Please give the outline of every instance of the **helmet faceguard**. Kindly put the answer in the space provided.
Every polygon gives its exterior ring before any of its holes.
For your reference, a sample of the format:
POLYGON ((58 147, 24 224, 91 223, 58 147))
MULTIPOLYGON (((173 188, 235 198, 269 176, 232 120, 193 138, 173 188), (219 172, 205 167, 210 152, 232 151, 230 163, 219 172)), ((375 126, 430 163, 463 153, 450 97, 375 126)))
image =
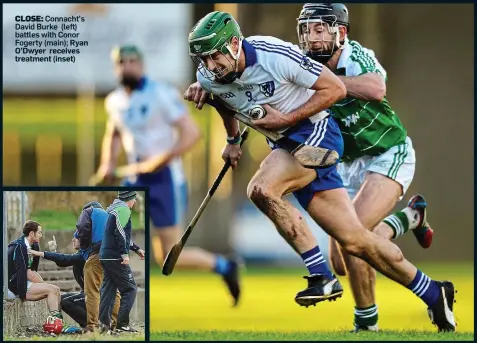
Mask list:
POLYGON ((191 58, 196 65, 200 73, 206 78, 212 81, 222 83, 232 83, 238 76, 238 62, 240 57, 242 44, 242 39, 239 38, 239 48, 237 54, 234 53, 231 47, 230 41, 223 43, 218 42, 218 46, 209 51, 202 53, 190 53, 191 58), (229 65, 219 67, 216 65, 213 57, 217 57, 218 54, 223 55, 229 65), (214 67, 209 69, 206 61, 209 57, 214 67), (228 56, 232 56, 231 60, 228 56))
POLYGON ((345 6, 341 4, 305 4, 297 20, 297 33, 300 47, 307 56, 321 63, 326 63, 338 49, 342 48, 344 40, 340 40, 339 26, 345 26, 349 32, 348 12, 345 6), (322 26, 321 31, 312 33, 312 27, 309 25, 315 23, 322 26), (313 43, 321 42, 321 50, 313 49, 313 43), (332 36, 329 38, 325 38, 326 30, 332 36))
POLYGON ((243 36, 238 25, 231 15, 223 12, 212 12, 196 24, 189 35, 189 54, 196 65, 200 73, 206 78, 212 81, 222 83, 232 83, 238 78, 238 63, 242 49, 243 36), (220 66, 216 65, 214 60, 221 54, 229 64, 224 66, 220 66), (233 52, 231 44, 234 37, 238 38, 238 49, 237 54, 233 52), (209 70, 207 60, 213 61, 214 67, 209 70))

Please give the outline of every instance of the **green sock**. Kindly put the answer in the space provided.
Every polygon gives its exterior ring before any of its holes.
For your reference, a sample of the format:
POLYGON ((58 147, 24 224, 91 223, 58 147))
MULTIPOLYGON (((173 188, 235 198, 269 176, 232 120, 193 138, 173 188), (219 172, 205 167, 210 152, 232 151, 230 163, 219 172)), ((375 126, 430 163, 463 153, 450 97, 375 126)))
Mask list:
POLYGON ((405 234, 409 229, 409 221, 406 214, 400 211, 401 212, 396 212, 390 215, 384 219, 384 222, 391 227, 394 232, 394 234, 392 238, 395 239, 405 234))
POLYGON ((50 310, 50 315, 56 318, 62 319, 63 320, 62 314, 61 311, 56 310, 52 310, 51 312, 50 310))
POLYGON ((373 305, 365 308, 361 308, 355 307, 354 314, 354 319, 355 325, 364 326, 373 326, 377 324, 378 318, 378 312, 377 305, 373 305))

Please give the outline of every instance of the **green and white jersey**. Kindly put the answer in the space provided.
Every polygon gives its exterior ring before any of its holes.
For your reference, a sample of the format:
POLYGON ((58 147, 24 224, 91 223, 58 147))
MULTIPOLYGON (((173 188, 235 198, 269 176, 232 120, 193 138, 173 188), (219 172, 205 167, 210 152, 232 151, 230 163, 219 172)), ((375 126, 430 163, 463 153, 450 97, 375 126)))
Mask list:
MULTIPOLYGON (((28 261, 27 268, 30 269, 31 269, 31 267, 33 263, 33 255, 28 255, 28 261)), ((25 244, 27 247, 27 249, 31 249, 31 246, 29 242, 25 236, 24 240, 25 244)))
MULTIPOLYGON (((400 120, 389 104, 386 96, 382 102, 362 100, 350 97, 346 98, 338 102, 331 108, 333 116, 339 124, 344 141, 344 152, 342 160, 347 161, 353 160, 362 156, 378 156, 392 147, 405 141, 407 133, 400 120)), ((336 74, 351 77, 369 73, 381 73, 387 81, 387 74, 376 58, 373 51, 363 47, 356 41, 346 40, 344 47, 337 66, 336 74)))

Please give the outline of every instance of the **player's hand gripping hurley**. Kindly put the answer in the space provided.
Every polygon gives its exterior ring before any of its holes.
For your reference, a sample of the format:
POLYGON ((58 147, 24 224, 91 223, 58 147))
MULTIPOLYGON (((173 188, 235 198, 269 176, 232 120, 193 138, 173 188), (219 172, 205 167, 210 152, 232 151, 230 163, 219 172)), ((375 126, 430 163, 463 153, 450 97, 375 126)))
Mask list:
MULTIPOLYGON (((266 137, 272 142, 276 143, 280 142, 281 147, 282 147, 295 157, 301 165, 307 168, 315 168, 326 167, 332 165, 338 161, 339 157, 338 153, 336 151, 327 149, 298 143, 286 138, 284 134, 274 131, 268 130, 252 123, 250 117, 225 106, 221 101, 208 97, 204 102, 218 110, 221 109, 234 112, 233 117, 245 125, 257 131, 266 137)), ((265 116, 267 112, 261 113, 261 117, 265 116)), ((260 111, 265 111, 262 107, 260 111)))
MULTIPOLYGON (((162 273, 165 275, 170 275, 173 271, 181 252, 189 237, 194 227, 208 203, 211 198, 220 184, 223 178, 231 166, 230 159, 225 164, 214 182, 212 186, 209 190, 207 195, 200 206, 186 230, 179 241, 174 245, 168 254, 164 262, 162 269, 162 273)), ((247 128, 245 128, 241 135, 241 140, 240 145, 241 147, 247 138, 249 133, 247 128)))

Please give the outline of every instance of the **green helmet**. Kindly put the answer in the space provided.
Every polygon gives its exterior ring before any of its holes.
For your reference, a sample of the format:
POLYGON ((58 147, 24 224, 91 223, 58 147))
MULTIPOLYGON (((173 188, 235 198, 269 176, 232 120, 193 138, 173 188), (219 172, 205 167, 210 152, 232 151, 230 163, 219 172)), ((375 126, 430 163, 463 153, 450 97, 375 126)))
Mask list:
POLYGON ((200 20, 192 29, 189 34, 188 40, 189 46, 189 54, 194 61, 199 66, 199 70, 206 77, 210 78, 210 73, 204 73, 200 70, 204 67, 201 57, 209 56, 218 51, 225 55, 230 54, 235 61, 235 69, 237 65, 241 49, 241 44, 243 37, 239 25, 229 13, 216 11, 210 13, 200 20), (230 42, 233 37, 238 37, 240 46, 238 53, 235 55, 230 47, 230 42))
POLYGON ((115 63, 119 62, 122 58, 128 56, 135 57, 139 60, 143 60, 143 55, 141 51, 137 46, 131 45, 122 45, 124 46, 120 46, 114 47, 111 53, 111 57, 115 63))
POLYGON ((243 38, 239 25, 229 13, 215 11, 210 13, 203 18, 194 26, 189 34, 188 43, 189 41, 189 54, 192 56, 201 56, 213 54, 214 52, 219 51, 225 54, 230 52, 227 48, 232 37, 243 38))

